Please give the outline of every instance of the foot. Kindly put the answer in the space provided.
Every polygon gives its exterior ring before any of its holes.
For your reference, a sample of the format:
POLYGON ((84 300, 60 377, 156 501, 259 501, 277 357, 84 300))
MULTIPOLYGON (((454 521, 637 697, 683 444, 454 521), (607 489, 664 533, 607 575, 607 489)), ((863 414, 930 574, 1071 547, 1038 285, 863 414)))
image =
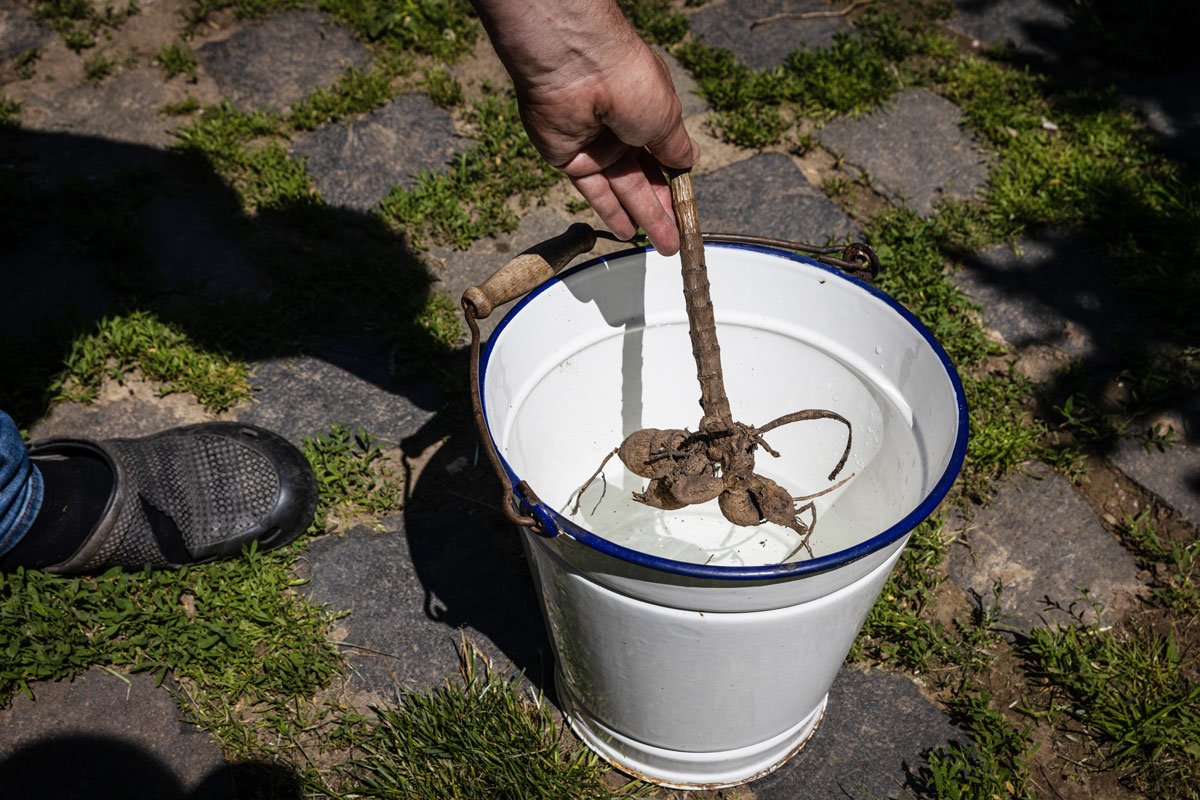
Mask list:
POLYGON ((239 555, 245 546, 257 541, 259 550, 270 550, 292 541, 312 523, 317 501, 316 479, 302 452, 278 435, 258 427, 219 421, 177 428, 145 437, 98 441, 58 438, 32 444, 30 459, 42 471, 46 486, 44 503, 30 532, 2 561, 5 568, 21 565, 61 573, 97 573, 115 565, 130 568, 176 568, 239 555), (56 476, 71 474, 63 465, 87 463, 91 481, 61 480, 56 476))

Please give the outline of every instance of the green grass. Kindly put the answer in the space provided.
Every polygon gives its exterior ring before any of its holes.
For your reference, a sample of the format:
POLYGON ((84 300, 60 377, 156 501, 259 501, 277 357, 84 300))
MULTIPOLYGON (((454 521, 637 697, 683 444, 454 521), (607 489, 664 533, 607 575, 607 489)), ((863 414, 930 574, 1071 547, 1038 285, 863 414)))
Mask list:
POLYGON ((473 649, 464 650, 462 683, 448 682, 444 688, 425 693, 403 693, 395 704, 375 710, 375 716, 349 733, 354 758, 340 770, 342 787, 337 797, 486 800, 603 800, 631 795, 626 791, 609 789, 602 779, 608 770, 591 751, 571 747, 562 728, 556 726, 545 698, 527 693, 517 680, 501 678, 473 649))
POLYGON ((106 1, 102 7, 94 0, 37 0, 33 6, 37 17, 45 21, 61 36, 68 47, 77 53, 97 45, 97 37, 105 32, 118 29, 126 20, 140 12, 137 0, 128 0, 123 5, 106 1))
POLYGON ((487 235, 515 229, 518 217, 509 199, 526 201, 539 196, 561 179, 560 174, 543 161, 524 132, 514 99, 510 96, 492 94, 474 103, 463 113, 478 143, 458 156, 450 169, 437 173, 422 173, 413 189, 395 189, 382 201, 381 212, 383 219, 406 230, 418 246, 447 243, 464 250, 474 241, 487 235))
POLYGON ((1164 540, 1152 523, 1148 511, 1137 517, 1125 520, 1117 526, 1118 535, 1134 553, 1142 566, 1154 575, 1154 582, 1151 587, 1151 596, 1157 604, 1185 617, 1200 613, 1200 541, 1164 540))
POLYGON ((197 99, 187 97, 182 100, 164 105, 159 109, 159 113, 168 116, 187 116, 193 114, 201 109, 201 105, 197 99))
POLYGON ((979 687, 966 684, 948 703, 950 713, 955 722, 971 736, 971 745, 956 742, 936 748, 927 757, 928 764, 922 777, 930 795, 940 800, 994 800, 1001 797, 1016 800, 1035 800, 1038 796, 1030 786, 1029 769, 1026 760, 1033 751, 1028 731, 1014 726, 993 708, 990 696, 979 687))
POLYGON ((81 402, 94 400, 104 379, 118 380, 138 369, 146 378, 161 383, 163 392, 189 392, 206 408, 215 411, 225 410, 239 400, 249 396, 250 390, 246 365, 226 355, 197 347, 181 329, 163 322, 150 312, 135 311, 125 315, 102 319, 92 334, 76 339, 65 361, 63 371, 54 386, 61 398, 81 402))
POLYGON ((22 106, 20 102, 0 95, 0 128, 9 127, 18 127, 20 123, 20 114, 22 106))
POLYGON ((384 454, 368 432, 362 429, 351 430, 339 422, 332 426, 327 434, 303 439, 303 451, 314 470, 321 493, 321 499, 312 528, 314 533, 327 529, 330 511, 354 514, 381 514, 397 510, 402 507, 402 489, 384 462, 384 454))
POLYGON ((445 68, 436 68, 434 69, 426 70, 422 87, 426 93, 435 104, 443 108, 451 108, 463 102, 465 95, 461 85, 445 68))
POLYGON ((687 17, 676 9, 670 0, 618 0, 618 5, 629 21, 641 34, 644 39, 653 44, 670 45, 682 40, 689 28, 687 17))
POLYGON ((1180 652, 1173 632, 1161 634, 1139 629, 1120 634, 1108 629, 1071 627, 1055 630, 1036 628, 1023 648, 1034 680, 1042 680, 1047 696, 1041 704, 1052 717, 1064 717, 1076 723, 1079 732, 1096 745, 1107 768, 1119 771, 1137 791, 1165 800, 1194 800, 1200 796, 1200 690, 1195 653, 1180 652))
POLYGON ((111 76, 117 68, 117 62, 113 59, 102 54, 97 53, 85 60, 83 64, 84 76, 89 82, 98 83, 111 76))
POLYGON ((242 558, 179 571, 127 572, 115 569, 98 576, 65 577, 24 570, 0 575, 0 651, 5 665, 0 671, 0 699, 18 691, 31 694, 33 681, 66 678, 94 666, 154 674, 160 681, 169 674, 231 705, 240 701, 253 705, 298 695, 309 695, 330 679, 340 662, 327 640, 325 615, 287 589, 296 583, 289 570, 295 553, 259 554, 252 549, 242 558))
POLYGON ((195 55, 189 47, 183 42, 177 42, 162 46, 154 60, 162 70, 166 79, 170 80, 179 76, 183 76, 193 83, 197 80, 197 63, 195 55))
POLYGON ((470 52, 479 33, 479 26, 468 0, 396 0, 384 3, 373 0, 319 0, 318 7, 350 26, 368 41, 394 53, 418 53, 449 61, 457 59, 470 52))
POLYGON ((903 67, 907 59, 945 55, 952 47, 927 22, 913 27, 902 25, 895 13, 870 13, 860 22, 861 30, 855 35, 838 33, 831 47, 819 49, 802 48, 794 52, 781 67, 761 71, 742 65, 730 52, 689 39, 672 51, 696 78, 700 91, 715 111, 713 122, 727 140, 745 147, 760 148, 778 142, 799 117, 821 122, 838 115, 857 114, 872 110, 891 97, 896 91, 919 80, 920 72, 903 67))
POLYGON ((23 80, 30 80, 36 73, 36 66, 41 57, 41 50, 37 48, 31 48, 20 53, 14 61, 14 65, 17 71, 18 77, 23 80))
POLYGON ((328 123, 369 111, 386 103, 392 96, 391 75, 385 71, 377 69, 367 70, 350 69, 332 87, 315 89, 308 97, 292 106, 285 121, 295 130, 311 130, 328 123))

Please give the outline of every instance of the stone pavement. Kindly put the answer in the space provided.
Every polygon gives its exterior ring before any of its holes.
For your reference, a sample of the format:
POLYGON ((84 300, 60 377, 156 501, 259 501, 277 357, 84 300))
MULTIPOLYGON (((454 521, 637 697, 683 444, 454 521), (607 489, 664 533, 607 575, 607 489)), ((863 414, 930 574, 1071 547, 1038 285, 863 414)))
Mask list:
MULTIPOLYGON (((297 442, 339 423, 362 426, 416 467, 411 501, 403 512, 309 543, 301 567, 310 599, 346 614, 335 631, 347 657, 349 682, 368 699, 385 702, 401 690, 433 688, 457 672, 460 636, 550 694, 551 656, 519 545, 490 502, 497 487, 478 457, 472 434, 433 381, 397 374, 370 341, 331 341, 319 349, 253 358, 254 401, 234 408, 228 417, 271 427, 297 442), (452 477, 467 501, 442 491, 452 477)), ((212 214, 214 206, 161 158, 175 122, 157 109, 188 95, 210 104, 224 98, 249 109, 280 109, 372 58, 352 33, 316 11, 292 11, 248 23, 222 16, 190 42, 199 59, 195 83, 166 82, 148 58, 175 38, 182 0, 143 3, 141 61, 95 87, 57 65, 72 63, 60 40, 22 4, 0 4, 0 90, 22 104, 22 132, 12 142, 19 163, 41 184, 58 185, 75 175, 102 186, 129 167, 156 170, 156 191, 140 210, 146 247, 166 287, 197 287, 214 297, 271 292, 252 257, 212 214), (14 61, 31 48, 42 48, 44 71, 20 79, 14 61)), ((1017 630, 1080 616, 1119 615, 1144 589, 1145 577, 1077 488, 1042 464, 1004 480, 951 550, 950 577, 975 602, 998 603, 1004 622, 1017 630)), ((231 769, 209 735, 181 723, 167 687, 94 669, 72 682, 34 685, 35 700, 18 698, 0 712, 0 797, 23 797, 39 767, 69 758, 98 766, 98 780, 143 785, 128 797, 232 797, 231 769), (114 772, 118 760, 135 771, 114 772)), ((1106 275, 1107 266, 1069 238, 1045 230, 1020 245, 975 253, 955 280, 981 306, 985 323, 1034 379, 1047 380, 1072 361, 1102 370, 1136 325, 1106 275)), ((907 797, 930 749, 962 738, 913 678, 887 671, 847 666, 833 687, 827 719, 810 745, 778 771, 747 788, 757 798, 907 797)), ((928 216, 941 198, 968 198, 986 183, 988 155, 961 126, 958 108, 931 92, 914 89, 869 116, 835 121, 817 133, 823 152, 864 173, 877 194, 928 216)), ((374 112, 295 137, 290 152, 304 161, 324 200, 353 217, 367 215, 394 186, 410 186, 421 171, 441 169, 469 143, 447 113, 418 93, 399 96, 374 112)), ((809 162, 781 152, 749 153, 708 141, 696 179, 708 228, 821 242, 855 236, 858 226, 824 194, 809 162)), ((29 276, 0 298, 0 323, 18 330, 68 305, 80 319, 93 320, 112 310, 105 282, 64 243, 49 235, 12 247, 0 241, 5 274, 29 276)), ((752 25, 773 14, 829 8, 819 0, 724 0, 689 12, 693 32, 756 67, 777 66, 799 43, 823 47, 848 26, 842 17, 752 25)), ((31 435, 135 435, 208 417, 185 396, 157 397, 153 387, 137 379, 107 389, 92 406, 60 405, 31 427, 31 435)), ((1176 421, 1181 443, 1165 453, 1150 453, 1134 440, 1121 441, 1110 462, 1129 484, 1200 525, 1200 406, 1160 410, 1176 421)), ((1064 4, 1048 0, 961 1, 949 27, 986 44, 1007 41, 1019 51, 1048 58, 1070 51, 1064 4)), ((513 253, 562 229, 574 216, 563 201, 529 211, 514 233, 478 241, 466 252, 436 247, 423 258, 451 299, 490 273, 513 253)), ((1196 142, 1196 94, 1179 94, 1185 78, 1165 76, 1128 90, 1169 147, 1196 142)), ((707 108, 688 90, 689 126, 700 131, 707 108)), ((484 45, 474 68, 504 81, 484 45)), ((56 797, 94 796, 65 776, 56 797)), ((287 797, 286 777, 260 774, 287 797)))

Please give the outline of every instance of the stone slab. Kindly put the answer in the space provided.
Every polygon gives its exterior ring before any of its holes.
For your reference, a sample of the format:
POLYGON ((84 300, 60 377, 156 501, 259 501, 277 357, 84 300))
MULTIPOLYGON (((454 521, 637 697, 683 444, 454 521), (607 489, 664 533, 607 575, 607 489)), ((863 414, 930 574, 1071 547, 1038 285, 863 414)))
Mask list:
POLYGON ((707 101, 700 94, 698 84, 687 69, 682 66, 677 59, 665 51, 662 47, 654 46, 655 52, 661 57, 668 68, 673 84, 680 99, 682 108, 682 115, 685 119, 694 115, 706 113, 709 108, 707 101))
POLYGON ((391 375, 385 365, 367 354, 332 350, 316 356, 288 356, 254 363, 251 381, 255 391, 252 400, 233 409, 237 420, 269 428, 298 445, 304 438, 326 434, 333 423, 340 423, 352 428, 362 427, 384 446, 396 443, 420 429, 444 402, 437 387, 415 379, 398 379, 391 375))
POLYGON ((1149 128, 1157 134, 1164 150, 1172 156, 1200 163, 1200 70, 1159 76, 1141 81, 1126 87, 1122 94, 1142 113, 1149 128))
MULTIPOLYGON (((358 688, 388 701, 399 691, 434 689, 459 673, 459 648, 464 638, 491 659, 502 675, 523 671, 532 682, 550 690, 549 645, 514 529, 500 521, 499 514, 480 507, 462 505, 435 513, 411 512, 383 519, 380 531, 361 526, 310 542, 300 568, 309 581, 304 590, 311 600, 333 611, 349 611, 337 628, 350 669, 350 681, 358 688)), ((436 464, 426 468, 440 470, 446 466, 436 464)))
POLYGON ((690 30, 706 44, 732 51, 743 64, 758 69, 769 69, 783 64, 791 53, 803 47, 822 48, 830 45, 836 33, 851 30, 845 17, 820 17, 807 19, 783 18, 767 21, 768 17, 783 14, 799 14, 834 10, 824 0, 726 0, 709 3, 690 15, 690 30))
POLYGON ((1027 632, 1035 626, 1069 624, 1078 619, 1088 624, 1099 621, 1112 622, 1144 589, 1136 562, 1112 535, 1105 531, 1081 497, 1077 494, 1066 479, 1041 463, 1032 463, 1023 473, 1010 475, 997 484, 995 494, 977 514, 971 526, 949 550, 949 575, 956 585, 989 608, 998 600, 1002 623, 1027 632), (997 583, 1001 585, 998 599, 993 592, 997 583), (1089 591, 1086 600, 1081 589, 1089 591))
POLYGON ((1115 346, 1123 336, 1137 327, 1133 307, 1113 284, 1114 267, 1075 238, 1049 230, 1020 240, 1015 248, 1008 245, 996 245, 965 259, 963 269, 951 276, 955 283, 982 308, 984 322, 1016 350, 1025 352, 1040 351, 1059 363, 1083 357, 1097 363, 1112 358, 1115 346))
POLYGON ((964 200, 975 196, 986 184, 988 173, 987 156, 971 134, 962 127, 961 111, 951 102, 923 88, 900 93, 884 107, 867 115, 834 121, 816 132, 821 144, 843 158, 846 162, 866 172, 874 188, 894 202, 904 204, 926 217, 934 214, 934 206, 942 199, 964 200))
POLYGON ((327 125, 296 137, 293 153, 306 159, 308 169, 323 197, 330 204, 365 212, 376 206, 393 187, 410 188, 416 185, 419 173, 443 171, 471 141, 456 135, 450 116, 422 93, 403 95, 361 118, 327 125))
POLYGON ((1110 457, 1114 465, 1135 482, 1158 497, 1194 525, 1200 527, 1200 443, 1184 440, 1184 431, 1175 428, 1176 444, 1165 450, 1147 449, 1140 440, 1123 438, 1110 457))
POLYGON ((15 58, 28 51, 42 47, 51 39, 54 31, 46 24, 30 15, 23 8, 0 8, 0 62, 15 58))
POLYGON ((1070 0, 955 0, 956 12, 947 26, 986 45, 1004 45, 1012 48, 1017 54, 1056 61, 1070 52, 1072 45, 1071 21, 1069 15, 1070 0))
POLYGON ((857 235, 853 221, 830 201, 823 192, 811 184, 791 159, 780 153, 761 153, 717 170, 693 177, 702 224, 706 231, 751 234, 821 245, 857 235))
POLYGON ((364 68, 371 62, 370 55, 348 30, 337 24, 327 15, 313 11, 286 11, 250 23, 224 39, 203 44, 196 52, 199 63, 214 80, 221 93, 240 106, 282 111, 317 88, 332 85, 349 67, 364 68))
POLYGON ((18 694, 7 709, 0 710, 0 797, 66 800, 119 797, 128 800, 182 800, 187 797, 222 799, 236 796, 221 749, 210 735, 182 722, 174 700, 148 673, 121 677, 95 669, 70 681, 36 683, 33 688, 36 700, 18 694))
POLYGON ((100 439, 145 436, 178 426, 208 421, 214 418, 190 394, 178 393, 159 396, 161 385, 146 380, 134 372, 121 382, 109 380, 102 385, 95 401, 87 404, 61 402, 52 407, 47 415, 30 427, 30 439, 36 440, 58 436, 100 439))
MULTIPOLYGON (((467 288, 480 284, 511 259, 525 250, 562 233, 569 227, 570 222, 556 211, 538 206, 523 214, 516 230, 511 233, 502 233, 476 241, 465 251, 443 246, 429 251, 426 261, 444 291, 456 304, 467 288)), ((497 308, 486 320, 480 322, 481 335, 485 340, 510 308, 511 304, 497 308)), ((579 258, 581 264, 586 256, 579 258)))
POLYGON ((831 688, 826 715, 810 742, 794 757, 774 773, 749 785, 757 800, 789 800, 827 798, 903 798, 921 796, 919 778, 929 750, 955 742, 965 743, 966 738, 951 725, 947 714, 923 696, 917 685, 908 677, 876 669, 847 666, 840 671, 831 688))
POLYGON ((22 125, 30 129, 146 146, 163 149, 173 141, 170 131, 174 124, 170 118, 159 115, 159 108, 177 98, 173 90, 163 81, 161 70, 143 67, 119 71, 114 75, 96 84, 90 83, 63 86, 51 92, 31 94, 23 102, 21 115, 22 125))

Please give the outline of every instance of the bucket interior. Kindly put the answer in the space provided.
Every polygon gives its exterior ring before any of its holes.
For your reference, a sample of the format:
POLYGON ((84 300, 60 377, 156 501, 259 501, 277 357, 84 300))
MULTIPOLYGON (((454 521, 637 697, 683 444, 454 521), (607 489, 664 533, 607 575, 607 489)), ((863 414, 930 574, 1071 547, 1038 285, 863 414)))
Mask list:
POLYGON ((652 250, 631 251, 584 264, 540 288, 511 311, 491 337, 481 365, 482 396, 489 432, 513 478, 527 481, 550 511, 609 543, 676 564, 731 569, 858 556, 899 538, 935 507, 960 467, 966 440, 965 407, 958 378, 937 343, 913 317, 885 295, 832 269, 787 253, 743 246, 707 245, 706 254, 727 391, 735 420, 757 426, 802 409, 827 409, 845 416, 852 423, 852 444, 847 464, 832 481, 829 477, 847 442, 847 427, 836 420, 803 421, 780 427, 764 436, 780 458, 758 449, 755 468, 797 497, 827 492, 811 500, 816 523, 806 552, 796 531, 769 523, 743 528, 726 521, 715 501, 674 511, 654 509, 632 499, 647 484, 613 457, 580 498, 577 491, 630 432, 644 427, 696 429, 702 413, 683 300, 678 257, 664 258, 652 250))

